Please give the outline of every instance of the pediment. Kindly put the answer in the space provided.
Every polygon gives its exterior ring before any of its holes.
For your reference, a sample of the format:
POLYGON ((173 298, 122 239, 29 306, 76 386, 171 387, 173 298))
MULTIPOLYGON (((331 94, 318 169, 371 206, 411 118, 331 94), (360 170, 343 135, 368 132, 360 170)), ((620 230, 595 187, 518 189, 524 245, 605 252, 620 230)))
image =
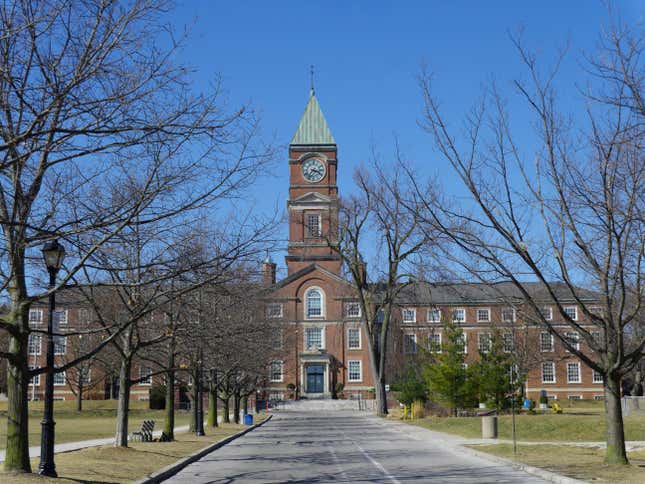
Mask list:
POLYGON ((323 194, 316 192, 309 192, 291 201, 292 205, 294 203, 330 203, 332 198, 323 194))

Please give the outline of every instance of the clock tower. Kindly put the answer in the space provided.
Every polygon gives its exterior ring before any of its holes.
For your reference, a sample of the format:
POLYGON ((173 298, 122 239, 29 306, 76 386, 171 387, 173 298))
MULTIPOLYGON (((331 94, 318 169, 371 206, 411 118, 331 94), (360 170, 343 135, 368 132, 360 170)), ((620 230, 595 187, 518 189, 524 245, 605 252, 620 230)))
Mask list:
POLYGON ((341 258, 330 246, 338 241, 337 147, 319 105, 313 89, 289 148, 289 165, 290 177, 289 198, 287 205, 289 216, 289 242, 286 260, 289 275, 312 264, 316 264, 335 274, 340 274, 341 258))

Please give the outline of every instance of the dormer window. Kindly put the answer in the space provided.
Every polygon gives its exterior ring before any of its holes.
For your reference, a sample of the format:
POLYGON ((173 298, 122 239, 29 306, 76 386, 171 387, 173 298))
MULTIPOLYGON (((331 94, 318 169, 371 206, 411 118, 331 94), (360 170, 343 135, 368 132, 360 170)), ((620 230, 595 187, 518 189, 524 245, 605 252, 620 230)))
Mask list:
POLYGON ((306 318, 319 318, 323 317, 323 294, 321 290, 317 288, 312 288, 307 291, 305 298, 306 314, 306 318))
POLYGON ((320 214, 306 214, 306 236, 312 238, 321 237, 322 235, 321 218, 320 214))

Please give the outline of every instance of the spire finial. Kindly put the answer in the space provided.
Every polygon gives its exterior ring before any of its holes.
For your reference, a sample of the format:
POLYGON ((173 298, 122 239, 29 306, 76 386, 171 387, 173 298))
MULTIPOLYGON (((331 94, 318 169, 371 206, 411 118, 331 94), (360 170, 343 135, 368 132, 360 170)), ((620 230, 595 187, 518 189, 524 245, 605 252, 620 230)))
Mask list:
POLYGON ((310 91, 311 95, 314 95, 314 65, 310 65, 310 91))

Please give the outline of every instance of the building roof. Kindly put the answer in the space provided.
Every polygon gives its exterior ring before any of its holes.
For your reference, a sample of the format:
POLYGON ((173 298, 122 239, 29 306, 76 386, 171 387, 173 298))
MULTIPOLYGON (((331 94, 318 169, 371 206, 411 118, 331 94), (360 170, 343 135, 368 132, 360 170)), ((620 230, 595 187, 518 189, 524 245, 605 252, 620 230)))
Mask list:
POLYGON ((296 131, 291 141, 290 145, 335 145, 336 143, 318 103, 317 99, 312 88, 310 96, 296 131))
MULTIPOLYGON (((447 283, 415 282, 405 287, 399 295, 396 301, 400 304, 466 304, 501 303, 515 301, 519 302, 525 298, 515 284, 509 281, 495 283, 447 283)), ((524 282, 523 286, 529 295, 536 301, 553 302, 544 284, 537 282, 524 282)), ((550 282, 549 285, 559 301, 566 302, 575 300, 572 293, 565 283, 559 282, 550 282)), ((598 299, 598 295, 588 290, 581 288, 576 288, 576 295, 583 300, 593 301, 598 299)))

